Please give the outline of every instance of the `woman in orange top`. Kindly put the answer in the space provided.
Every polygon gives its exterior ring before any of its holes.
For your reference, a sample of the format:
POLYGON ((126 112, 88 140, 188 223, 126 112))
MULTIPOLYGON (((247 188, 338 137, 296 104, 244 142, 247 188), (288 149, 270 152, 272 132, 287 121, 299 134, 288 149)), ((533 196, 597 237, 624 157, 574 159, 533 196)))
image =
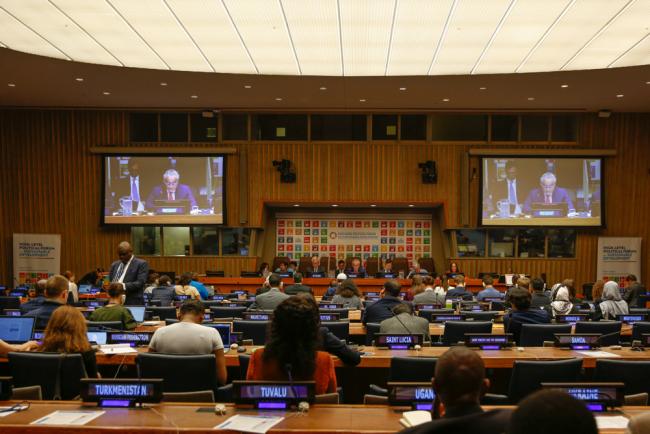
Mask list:
POLYGON ((281 303, 275 310, 271 325, 270 337, 264 349, 259 349, 252 354, 247 373, 247 380, 265 380, 288 381, 290 376, 293 381, 316 381, 315 390, 316 394, 336 392, 337 384, 334 364, 331 357, 327 352, 317 351, 319 336, 319 329, 320 323, 318 307, 311 297, 292 296, 281 303))

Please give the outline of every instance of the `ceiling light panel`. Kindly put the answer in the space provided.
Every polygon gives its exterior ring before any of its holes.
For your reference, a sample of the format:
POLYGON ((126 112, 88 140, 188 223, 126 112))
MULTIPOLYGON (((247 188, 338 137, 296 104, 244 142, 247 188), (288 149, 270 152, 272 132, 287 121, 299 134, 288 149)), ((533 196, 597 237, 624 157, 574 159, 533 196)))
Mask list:
POLYGON ((449 25, 446 36, 435 61, 430 70, 430 75, 461 74, 469 74, 481 54, 487 42, 491 37, 509 6, 511 0, 497 0, 485 1, 459 0, 453 17, 449 25))
POLYGON ((629 66, 650 64, 650 33, 641 39, 632 47, 625 52, 618 58, 610 64, 610 67, 622 67, 629 66))
POLYGON ((542 43, 520 68, 518 72, 530 72, 558 70, 577 52, 626 4, 628 0, 577 0, 560 20, 542 43))
POLYGON ((167 0, 167 3, 199 46, 210 63, 218 71, 224 73, 234 73, 257 74, 256 69, 233 25, 224 6, 220 1, 208 0, 167 0))
MULTIPOLYGON (((277 1, 259 0, 225 0, 225 4, 260 74, 269 74, 296 75, 300 73, 280 5, 277 1)), ((312 31, 318 32, 318 28, 312 31)))
POLYGON ((310 1, 302 0, 281 0, 293 43, 303 75, 316 75, 339 76, 343 75, 341 53, 339 38, 337 2, 333 0, 310 1))
POLYGON ((211 72, 213 69, 173 14, 164 1, 158 0, 107 0, 161 58, 172 70, 196 71, 211 72))
POLYGON ((568 70, 598 68, 605 68, 650 32, 648 26, 650 22, 650 1, 637 1, 632 3, 618 16, 592 41, 569 63, 563 68, 568 70))
POLYGON ((393 31, 387 75, 427 75, 430 64, 452 4, 454 0, 444 0, 433 2, 429 0, 415 0, 411 1, 402 1, 398 2, 396 11, 395 24, 393 31))
POLYGON ((384 75, 389 51, 391 30, 396 0, 339 0, 341 20, 344 66, 346 76, 384 75))
POLYGON ((111 6, 106 1, 72 0, 51 0, 58 8, 87 32, 117 60, 126 66, 156 69, 168 69, 164 63, 129 26, 111 6))
POLYGON ((0 0, 0 6, 13 15, 75 61, 95 63, 110 65, 120 65, 120 63, 78 26, 49 2, 45 0, 24 0, 18 1, 0 0))
POLYGON ((0 8, 0 39, 6 47, 15 50, 50 57, 66 59, 67 57, 53 46, 8 13, 0 8))
POLYGON ((543 35, 556 18, 570 2, 570 0, 519 0, 514 6, 510 13, 474 71, 475 74, 503 73, 513 73, 521 62, 543 35))

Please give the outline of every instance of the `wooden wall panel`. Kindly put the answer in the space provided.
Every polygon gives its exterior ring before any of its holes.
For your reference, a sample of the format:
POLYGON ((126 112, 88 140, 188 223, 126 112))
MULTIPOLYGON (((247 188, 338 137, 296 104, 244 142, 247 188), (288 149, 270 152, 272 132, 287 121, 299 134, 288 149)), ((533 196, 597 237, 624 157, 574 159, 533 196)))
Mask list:
MULTIPOLYGON (((7 110, 0 110, 0 140, 2 208, 0 215, 0 235, 4 254, 0 256, 0 283, 9 283, 11 274, 11 234, 15 232, 60 233, 62 237, 62 269, 71 269, 80 274, 99 265, 107 267, 115 257, 116 244, 130 236, 128 228, 99 226, 101 188, 101 158, 88 152, 91 146, 128 145, 128 112, 111 110, 7 110)), ((460 213, 461 159, 471 145, 454 143, 340 143, 251 142, 231 145, 247 152, 248 168, 249 226, 263 227, 263 204, 268 201, 307 202, 414 202, 428 204, 443 203, 446 228, 458 226, 460 213), (284 158, 294 161, 298 181, 294 184, 281 184, 271 161, 284 158), (438 184, 422 184, 417 164, 427 160, 437 161, 438 184)), ((650 114, 614 114, 608 119, 602 119, 593 114, 582 115, 578 147, 616 149, 618 157, 608 158, 605 165, 608 226, 603 230, 580 231, 577 240, 577 258, 569 260, 518 259, 514 260, 463 260, 460 264, 470 272, 515 270, 535 274, 543 271, 553 280, 574 276, 579 283, 593 280, 596 270, 596 248, 598 235, 643 236, 643 276, 647 275, 650 261, 648 216, 650 212, 650 114)), ((227 274, 237 275, 241 269, 253 268, 256 258, 169 258, 150 258, 153 267, 178 271, 224 268, 227 274)), ((239 221, 239 162, 236 154, 227 156, 227 222, 234 227, 239 221)), ((470 223, 476 225, 478 195, 478 176, 470 181, 470 223)), ((559 148, 547 145, 501 146, 505 149, 534 148, 559 148)), ((474 157, 470 162, 469 178, 478 162, 474 157)), ((214 146, 206 144, 192 144, 188 146, 214 146)), ((132 146, 157 146, 152 143, 132 146)))

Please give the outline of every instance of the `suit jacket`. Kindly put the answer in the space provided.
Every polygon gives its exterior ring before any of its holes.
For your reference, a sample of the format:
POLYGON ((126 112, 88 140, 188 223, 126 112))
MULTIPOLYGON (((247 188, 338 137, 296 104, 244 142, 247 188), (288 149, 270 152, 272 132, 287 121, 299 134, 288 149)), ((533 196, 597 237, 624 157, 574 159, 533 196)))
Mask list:
POLYGON ((463 286, 458 286, 452 289, 451 289, 447 292, 446 297, 447 299, 454 298, 461 298, 464 300, 469 301, 473 300, 473 294, 469 291, 463 286))
POLYGON ((380 333, 409 334, 423 334, 426 341, 430 341, 429 328, 429 321, 425 318, 417 317, 408 313, 402 313, 398 315, 384 320, 380 324, 380 333))
MULTIPOLYGON (((531 214, 531 207, 532 203, 544 203, 545 199, 544 194, 541 188, 537 188, 532 190, 531 190, 524 204, 523 208, 523 212, 527 214, 531 214)), ((556 187, 551 195, 553 203, 559 203, 566 202, 569 210, 575 209, 571 199, 567 191, 562 188, 556 187)))
POLYGON ((363 314, 363 324, 372 323, 380 323, 385 319, 393 317, 392 308, 403 302, 399 298, 387 295, 379 300, 367 306, 363 314))
MULTIPOLYGON (((154 208, 154 200, 167 200, 167 192, 166 188, 162 185, 157 185, 151 192, 147 198, 145 207, 148 211, 154 208)), ((176 189, 175 194, 175 200, 183 200, 185 199, 190 201, 190 206, 197 206, 197 202, 193 195, 192 190, 188 185, 184 184, 179 184, 176 189)))
POLYGON ((345 344, 346 343, 329 331, 326 326, 321 326, 319 330, 321 337, 321 349, 329 353, 338 357, 344 364, 354 366, 358 365, 361 360, 360 353, 353 350, 345 344))
MULTIPOLYGON (((125 305, 144 305, 144 300, 143 293, 149 270, 148 264, 145 260, 133 257, 124 277, 123 282, 126 294, 125 305)), ((112 263, 110 270, 109 277, 110 281, 112 282, 120 276, 116 276, 121 261, 118 260, 112 263)))
POLYGON ((282 302, 290 296, 282 292, 280 292, 278 288, 271 288, 270 290, 261 294, 256 296, 255 302, 249 307, 249 310, 273 310, 282 302))
POLYGON ((25 316, 36 317, 35 322, 34 329, 39 330, 44 330, 46 327, 53 312, 64 304, 58 302, 53 300, 44 299, 40 307, 29 312, 25 316))
POLYGON ((493 410, 485 412, 477 405, 469 407, 460 411, 456 411, 451 414, 447 413, 443 418, 438 419, 403 430, 399 434, 498 434, 505 433, 511 414, 511 410, 493 410))
POLYGON ((294 284, 289 286, 285 288, 285 294, 294 295, 298 294, 300 292, 312 293, 313 292, 311 287, 298 283, 299 284, 294 284))
POLYGON ((445 304, 445 294, 437 294, 432 290, 426 290, 423 292, 415 295, 413 299, 413 303, 417 305, 418 304, 423 304, 436 303, 445 304))

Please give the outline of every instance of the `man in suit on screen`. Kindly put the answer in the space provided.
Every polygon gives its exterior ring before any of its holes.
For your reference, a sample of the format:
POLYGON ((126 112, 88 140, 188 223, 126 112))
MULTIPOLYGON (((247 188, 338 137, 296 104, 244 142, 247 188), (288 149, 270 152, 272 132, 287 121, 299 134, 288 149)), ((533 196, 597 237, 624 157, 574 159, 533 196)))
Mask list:
POLYGON ((177 170, 173 169, 168 169, 163 175, 163 184, 155 187, 154 188, 149 195, 146 202, 146 208, 149 210, 154 209, 156 200, 160 200, 172 202, 182 200, 189 200, 191 208, 197 206, 197 202, 193 195, 192 190, 188 185, 179 183, 180 176, 177 170))
POLYGON ((571 213, 576 211, 567 190, 556 186, 557 180, 556 175, 550 172, 545 172, 540 178, 540 187, 535 189, 531 190, 524 204, 523 212, 526 214, 531 214, 532 204, 537 203, 552 204, 567 203, 568 212, 571 213))
POLYGON ((128 242, 124 241, 118 245, 118 254, 119 260, 114 262, 111 266, 109 276, 110 281, 123 284, 126 294, 125 305, 144 305, 144 298, 143 296, 144 286, 148 276, 149 269, 148 264, 145 260, 137 258, 133 255, 133 250, 131 246, 128 242))

